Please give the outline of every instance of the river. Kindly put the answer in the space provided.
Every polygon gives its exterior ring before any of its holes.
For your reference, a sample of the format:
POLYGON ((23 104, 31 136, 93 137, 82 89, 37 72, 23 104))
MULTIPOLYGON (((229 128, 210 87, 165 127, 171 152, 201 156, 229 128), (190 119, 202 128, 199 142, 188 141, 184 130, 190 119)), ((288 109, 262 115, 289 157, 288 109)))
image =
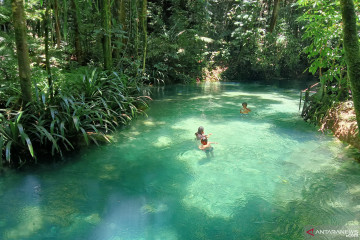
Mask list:
POLYGON ((342 227, 351 225, 359 228, 360 206, 360 177, 359 152, 336 139, 332 135, 318 132, 317 128, 299 118, 299 89, 283 88, 258 84, 207 83, 193 86, 174 86, 153 88, 153 100, 145 116, 140 117, 114 134, 114 142, 97 147, 93 145, 66 157, 64 161, 49 165, 40 165, 36 169, 19 171, 9 170, 0 178, 0 239, 53 240, 143 240, 238 239, 303 239, 309 235, 306 231, 314 226, 342 227), (218 144, 212 144, 214 156, 209 158, 200 150, 194 134, 199 126, 204 126, 206 134, 212 133, 208 140, 218 144), (247 102, 251 112, 245 116, 239 113, 242 102, 247 102))

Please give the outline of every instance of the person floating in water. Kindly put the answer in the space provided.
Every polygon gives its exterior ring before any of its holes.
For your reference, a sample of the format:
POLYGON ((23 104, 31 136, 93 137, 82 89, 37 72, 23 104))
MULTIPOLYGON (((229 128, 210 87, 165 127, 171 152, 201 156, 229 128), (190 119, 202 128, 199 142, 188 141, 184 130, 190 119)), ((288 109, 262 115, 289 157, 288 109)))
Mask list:
POLYGON ((211 145, 212 144, 218 144, 215 142, 208 142, 208 140, 206 136, 203 136, 201 139, 201 146, 200 144, 199 149, 204 151, 205 152, 207 157, 209 158, 211 153, 211 156, 214 157, 213 148, 211 145))
POLYGON ((213 134, 211 134, 211 133, 207 135, 204 134, 204 127, 200 126, 198 129, 198 130, 195 134, 197 140, 201 140, 203 136, 208 137, 213 134))
POLYGON ((243 101, 242 106, 244 108, 240 109, 240 113, 245 114, 247 114, 251 111, 248 107, 247 109, 247 104, 248 103, 244 102, 243 101))

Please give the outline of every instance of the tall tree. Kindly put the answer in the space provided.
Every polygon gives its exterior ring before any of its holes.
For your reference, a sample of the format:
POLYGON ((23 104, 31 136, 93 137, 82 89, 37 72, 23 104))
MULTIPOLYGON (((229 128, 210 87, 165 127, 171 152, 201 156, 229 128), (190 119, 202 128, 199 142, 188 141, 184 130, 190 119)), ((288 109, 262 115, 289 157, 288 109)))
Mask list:
POLYGON ((143 0, 142 3, 141 19, 141 21, 143 32, 143 67, 142 72, 145 73, 146 56, 147 46, 147 0, 143 0))
POLYGON ((61 39, 60 28, 59 9, 58 11, 58 0, 54 0, 54 11, 55 23, 56 39, 57 48, 60 48, 61 39))
POLYGON ((63 35, 64 41, 67 41, 68 29, 68 18, 67 20, 68 16, 68 7, 67 9, 68 0, 63 0, 63 25, 62 29, 63 31, 63 35))
POLYGON ((277 19, 278 17, 278 13, 280 5, 280 0, 274 0, 274 6, 272 14, 269 28, 269 32, 272 33, 275 28, 277 19))
POLYGON ((73 24, 75 39, 74 38, 75 51, 76 57, 78 62, 81 64, 83 63, 83 57, 81 43, 80 36, 80 32, 78 12, 78 6, 76 0, 71 0, 72 14, 73 20, 74 20, 73 24))
POLYGON ((348 73, 350 81, 350 85, 352 94, 358 127, 360 127, 360 54, 357 29, 356 22, 357 16, 355 12, 354 4, 353 0, 340 0, 341 11, 342 15, 344 40, 345 56, 348 68, 348 73))
POLYGON ((120 56, 121 50, 122 45, 126 44, 125 39, 126 39, 123 35, 123 34, 126 30, 126 15, 125 4, 125 0, 117 0, 114 2, 115 6, 115 15, 116 23, 119 24, 120 24, 122 32, 120 33, 122 34, 117 34, 115 38, 114 39, 114 43, 116 46, 116 48, 114 50, 114 55, 117 60, 119 60, 120 56))
POLYGON ((122 26, 123 31, 126 31, 127 30, 126 19, 127 14, 125 0, 121 0, 120 7, 120 22, 122 26))
POLYGON ((139 39, 139 23, 138 4, 138 0, 131 0, 131 14, 132 32, 132 40, 134 43, 134 54, 136 57, 134 58, 138 59, 138 55, 139 39))
POLYGON ((45 31, 45 49, 46 67, 47 75, 49 90, 50 97, 54 96, 53 95, 53 86, 51 72, 50 64, 49 47, 49 12, 50 4, 49 0, 45 0, 45 14, 43 18, 43 22, 45 31))
POLYGON ((104 0, 101 5, 102 7, 102 14, 103 20, 102 18, 103 36, 103 45, 104 65, 104 69, 107 70, 111 70, 112 66, 112 60, 111 39, 111 17, 110 4, 110 0, 104 0))
POLYGON ((27 39, 26 22, 24 9, 23 0, 12 0, 12 10, 14 27, 17 52, 18 63, 20 83, 22 96, 22 99, 24 103, 30 102, 32 100, 31 83, 30 65, 28 48, 27 39))
POLYGON ((172 6, 173 4, 171 0, 163 0, 162 3, 162 7, 163 11, 161 12, 163 12, 162 19, 165 25, 168 26, 170 25, 170 18, 172 14, 172 6))

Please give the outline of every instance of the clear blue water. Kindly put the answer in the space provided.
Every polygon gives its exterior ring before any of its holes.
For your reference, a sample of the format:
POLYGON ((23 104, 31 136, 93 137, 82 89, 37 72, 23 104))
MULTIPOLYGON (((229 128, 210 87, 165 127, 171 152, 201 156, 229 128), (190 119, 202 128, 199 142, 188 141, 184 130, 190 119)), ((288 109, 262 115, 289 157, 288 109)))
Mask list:
POLYGON ((114 143, 98 147, 92 146, 72 155, 63 162, 49 166, 43 166, 31 171, 7 171, 0 178, 0 239, 123 240, 143 239, 147 240, 230 239, 304 239, 304 227, 308 225, 329 225, 333 226, 360 225, 360 180, 359 153, 329 135, 323 134, 300 118, 298 108, 299 91, 252 84, 224 84, 214 83, 195 86, 177 86, 153 89, 154 100, 147 111, 148 117, 141 117, 114 135, 114 143), (194 134, 199 126, 205 126, 205 133, 213 133, 209 140, 219 143, 214 145, 214 157, 209 158, 200 150, 194 134), (253 112, 245 116, 238 114, 243 100, 253 112))

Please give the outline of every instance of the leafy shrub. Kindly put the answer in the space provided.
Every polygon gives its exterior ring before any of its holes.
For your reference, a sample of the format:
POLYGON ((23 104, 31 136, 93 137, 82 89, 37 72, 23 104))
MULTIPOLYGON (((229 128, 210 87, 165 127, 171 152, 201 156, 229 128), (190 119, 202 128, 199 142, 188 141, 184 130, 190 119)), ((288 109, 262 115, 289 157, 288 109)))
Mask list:
MULTIPOLYGON (((61 91, 51 99, 45 92, 40 92, 39 98, 26 106, 24 110, 20 111, 16 111, 8 108, 4 109, 0 109, 0 148, 6 162, 11 165, 18 165, 24 162, 21 158, 36 160, 37 153, 41 151, 48 150, 48 154, 62 156, 64 150, 70 150, 75 148, 79 143, 79 136, 82 136, 83 140, 86 144, 90 144, 91 141, 98 144, 99 135, 105 139, 105 135, 115 130, 118 126, 126 124, 133 118, 143 113, 143 108, 147 106, 147 102, 149 98, 147 95, 141 96, 142 86, 136 79, 114 72, 110 73, 100 72, 96 69, 89 69, 81 78, 76 80, 72 79, 71 85, 76 87, 71 92, 65 93, 61 91)), ((65 87, 62 89, 69 89, 65 87)))

